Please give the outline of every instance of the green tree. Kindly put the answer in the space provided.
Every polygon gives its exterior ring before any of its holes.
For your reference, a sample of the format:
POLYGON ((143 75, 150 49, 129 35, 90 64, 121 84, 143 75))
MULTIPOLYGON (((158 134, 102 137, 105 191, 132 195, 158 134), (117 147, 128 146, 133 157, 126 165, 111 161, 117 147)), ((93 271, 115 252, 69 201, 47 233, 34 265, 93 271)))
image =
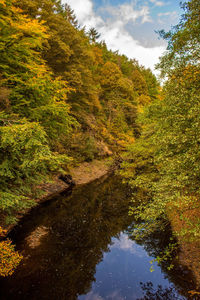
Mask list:
POLYGON ((158 63, 158 68, 160 68, 163 76, 171 74, 173 71, 173 69, 184 67, 189 64, 195 65, 199 65, 200 53, 200 34, 199 36, 200 28, 200 24, 199 19, 200 11, 199 0, 191 0, 186 2, 181 5, 184 11, 181 20, 177 25, 173 27, 171 31, 167 32, 163 30, 160 31, 160 36, 168 41, 168 45, 166 53, 161 59, 159 65, 158 63))
MULTIPOLYGON (((164 74, 169 76, 164 88, 164 93, 165 97, 162 101, 158 100, 153 101, 144 111, 140 118, 143 131, 141 136, 137 143, 130 148, 126 163, 124 163, 125 172, 125 176, 129 178, 132 185, 137 188, 145 190, 148 196, 146 201, 140 201, 140 205, 135 211, 138 217, 143 219, 150 228, 163 217, 167 220, 166 215, 170 214, 170 211, 176 210, 180 219, 184 217, 184 221, 186 225, 179 234, 192 238, 199 236, 199 222, 194 212, 200 209, 199 200, 200 193, 199 184, 199 144, 198 129, 200 125, 199 113, 200 105, 200 99, 199 95, 200 85, 200 73, 199 62, 197 58, 199 46, 199 35, 197 36, 197 28, 199 28, 199 20, 197 23, 197 13, 199 8, 196 1, 192 0, 182 5, 185 9, 185 15, 179 24, 169 33, 163 36, 169 39, 168 53, 163 56, 159 65, 164 74), (195 38, 196 45, 193 51, 190 45, 193 45, 193 38, 195 38), (133 175, 129 175, 132 169, 133 175)), ((144 232, 141 226, 139 232, 144 232)))
POLYGON ((70 6, 66 3, 64 6, 65 15, 64 13, 64 15, 67 20, 76 28, 78 28, 78 22, 74 13, 74 9, 73 11, 70 6))
POLYGON ((88 34, 89 38, 91 43, 96 43, 97 39, 99 39, 101 35, 100 35, 94 27, 90 28, 87 34, 88 34))
POLYGON ((1 24, 2 29, 0 39, 0 46, 2 50, 2 54, 0 59, 1 87, 0 138, 0 181, 1 185, 0 196, 0 211, 11 216, 13 212, 33 205, 33 202, 29 201, 34 190, 34 186, 46 178, 49 172, 57 170, 61 170, 61 165, 65 163, 69 160, 67 156, 52 152, 53 146, 50 150, 51 141, 56 135, 58 140, 62 134, 69 134, 74 120, 69 116, 69 107, 64 100, 67 96, 69 89, 66 83, 58 79, 53 80, 50 73, 43 60, 40 53, 43 41, 47 38, 46 29, 43 24, 29 18, 20 9, 15 7, 16 1, 7 2, 2 0, 0 4, 1 24))

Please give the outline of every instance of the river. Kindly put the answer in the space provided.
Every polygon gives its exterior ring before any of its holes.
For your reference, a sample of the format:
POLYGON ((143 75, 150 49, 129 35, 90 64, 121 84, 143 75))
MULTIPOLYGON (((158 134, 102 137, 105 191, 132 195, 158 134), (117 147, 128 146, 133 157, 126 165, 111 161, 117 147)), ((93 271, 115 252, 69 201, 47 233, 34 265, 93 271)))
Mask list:
POLYGON ((121 178, 116 176, 112 176, 108 178, 102 178, 89 184, 75 187, 71 194, 63 194, 32 210, 12 232, 10 237, 16 244, 17 248, 24 256, 21 264, 12 276, 0 279, 1 300, 11 299, 16 300, 40 300, 44 299, 53 300, 101 300, 170 299, 187 299, 187 292, 193 287, 193 278, 189 271, 183 266, 175 262, 173 270, 167 270, 167 264, 158 265, 154 262, 154 272, 150 271, 150 262, 168 243, 171 235, 170 228, 166 228, 166 232, 157 232, 138 243, 133 239, 131 234, 135 221, 128 213, 131 197, 131 192, 127 185, 123 184, 121 178))

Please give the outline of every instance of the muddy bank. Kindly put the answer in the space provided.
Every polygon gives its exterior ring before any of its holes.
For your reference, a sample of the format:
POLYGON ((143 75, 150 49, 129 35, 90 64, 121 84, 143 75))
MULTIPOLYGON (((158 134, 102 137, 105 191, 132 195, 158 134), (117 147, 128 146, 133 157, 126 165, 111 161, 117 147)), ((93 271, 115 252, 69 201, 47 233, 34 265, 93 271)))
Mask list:
MULTIPOLYGON (((69 169, 69 173, 71 176, 75 185, 80 185, 89 183, 93 181, 111 173, 115 169, 116 165, 115 160, 108 159, 103 160, 95 160, 91 162, 84 162, 77 166, 69 169)), ((40 185, 39 188, 42 192, 42 196, 35 200, 37 206, 42 203, 50 200, 61 193, 73 189, 74 184, 67 183, 60 179, 60 175, 57 175, 53 178, 51 183, 45 183, 40 185)), ((25 211, 17 213, 16 217, 18 221, 31 211, 31 208, 25 211)), ((7 231, 8 234, 17 224, 12 224, 8 226, 3 226, 7 231)))
POLYGON ((59 178, 61 176, 57 176, 54 178, 52 183, 44 184, 40 186, 41 189, 44 193, 42 197, 37 200, 38 202, 42 202, 47 200, 53 197, 57 194, 61 193, 71 188, 75 185, 87 184, 108 174, 113 171, 113 165, 112 161, 104 160, 95 160, 91 162, 84 162, 80 164, 81 165, 69 169, 69 174, 72 178, 73 184, 64 182, 63 180, 59 178))
POLYGON ((91 162, 85 162, 83 163, 79 166, 70 170, 70 174, 72 175, 73 181, 74 179, 76 185, 86 184, 91 182, 94 180, 98 179, 112 171, 112 169, 110 165, 110 161, 106 160, 101 161, 97 160, 95 160, 91 162))

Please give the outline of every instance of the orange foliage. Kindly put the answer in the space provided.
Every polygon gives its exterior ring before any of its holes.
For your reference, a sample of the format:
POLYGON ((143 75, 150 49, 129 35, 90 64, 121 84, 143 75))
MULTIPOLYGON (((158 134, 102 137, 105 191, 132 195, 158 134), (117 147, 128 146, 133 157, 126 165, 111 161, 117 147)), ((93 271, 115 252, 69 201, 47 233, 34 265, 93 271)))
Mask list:
MULTIPOLYGON (((176 206, 173 202, 168 204, 168 211, 167 209, 169 219, 173 230, 175 232, 178 239, 180 250, 178 258, 181 264, 184 265, 193 272, 195 278, 196 284, 196 288, 199 289, 200 287, 200 275, 199 271, 200 267, 200 247, 199 234, 197 230, 195 230, 195 224, 198 224, 200 217, 200 209, 199 199, 194 196, 189 196, 191 197, 184 202, 181 198, 176 201, 176 206), (193 235, 191 230, 194 229, 193 235)), ((197 290, 188 292, 193 296, 198 294, 197 290)))
MULTIPOLYGON (((7 239, 8 240, 1 241, 0 244, 0 276, 2 276, 4 277, 12 274, 20 262, 22 258, 22 257, 19 253, 15 251, 14 246, 11 241, 7 239)), ((4 236, 6 234, 6 230, 5 230, 0 227, 0 236, 4 236)))

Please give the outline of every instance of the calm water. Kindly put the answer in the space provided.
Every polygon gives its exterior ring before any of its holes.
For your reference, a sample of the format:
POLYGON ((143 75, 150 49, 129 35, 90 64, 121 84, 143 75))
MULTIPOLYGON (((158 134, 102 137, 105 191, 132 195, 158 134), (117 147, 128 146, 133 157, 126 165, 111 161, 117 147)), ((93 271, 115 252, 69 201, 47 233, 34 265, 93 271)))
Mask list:
POLYGON ((188 271, 176 263, 173 271, 168 271, 165 265, 160 266, 154 265, 154 272, 150 272, 150 261, 162 250, 169 240, 170 236, 169 228, 165 233, 159 231, 138 244, 131 238, 131 229, 134 225, 134 220, 128 214, 128 208, 130 204, 130 192, 127 186, 123 185, 119 177, 102 178, 102 179, 74 189, 71 195, 62 195, 31 212, 21 223, 11 236, 17 245, 17 249, 23 253, 24 259, 14 275, 0 281, 1 300, 9 299, 32 300, 48 299, 83 300, 105 300, 164 299, 186 299, 187 290, 192 289, 192 279, 188 271))

